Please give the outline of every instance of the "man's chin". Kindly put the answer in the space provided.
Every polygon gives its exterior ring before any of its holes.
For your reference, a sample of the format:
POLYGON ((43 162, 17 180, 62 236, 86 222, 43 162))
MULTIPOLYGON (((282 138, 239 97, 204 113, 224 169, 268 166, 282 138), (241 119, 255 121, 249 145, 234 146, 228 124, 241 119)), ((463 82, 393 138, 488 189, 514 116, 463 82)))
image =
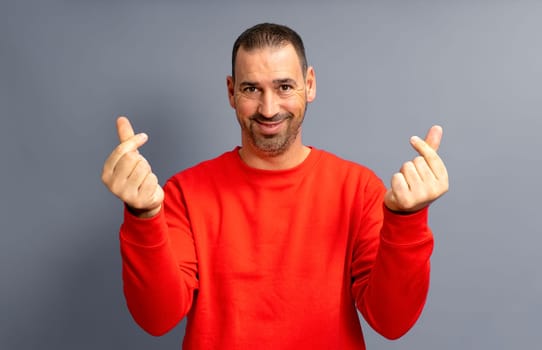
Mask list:
POLYGON ((290 144, 288 143, 279 143, 267 144, 257 143, 255 146, 261 153, 269 157, 272 157, 281 155, 285 153, 289 148, 290 144))

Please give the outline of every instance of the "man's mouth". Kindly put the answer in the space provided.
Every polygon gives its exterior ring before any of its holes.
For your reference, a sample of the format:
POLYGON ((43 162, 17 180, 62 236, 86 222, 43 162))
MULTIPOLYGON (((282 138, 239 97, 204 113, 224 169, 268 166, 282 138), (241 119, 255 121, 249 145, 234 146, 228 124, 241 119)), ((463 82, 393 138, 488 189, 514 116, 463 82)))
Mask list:
POLYGON ((278 121, 268 122, 269 121, 264 122, 259 120, 255 120, 257 127, 260 132, 260 133, 268 135, 272 134, 276 134, 280 129, 285 119, 282 119, 278 121))

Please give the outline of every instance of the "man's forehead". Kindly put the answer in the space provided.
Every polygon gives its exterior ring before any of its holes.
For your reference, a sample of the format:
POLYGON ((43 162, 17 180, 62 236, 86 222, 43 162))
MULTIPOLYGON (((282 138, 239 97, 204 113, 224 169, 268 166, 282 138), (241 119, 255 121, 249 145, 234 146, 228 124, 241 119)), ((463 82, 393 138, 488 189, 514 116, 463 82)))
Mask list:
POLYGON ((235 66, 236 74, 248 75, 269 74, 276 75, 275 79, 284 79, 288 78, 293 79, 298 74, 302 74, 300 61, 296 51, 291 44, 276 47, 274 46, 269 46, 247 50, 242 47, 239 50, 236 59, 235 66), (280 77, 281 74, 285 76, 280 77))

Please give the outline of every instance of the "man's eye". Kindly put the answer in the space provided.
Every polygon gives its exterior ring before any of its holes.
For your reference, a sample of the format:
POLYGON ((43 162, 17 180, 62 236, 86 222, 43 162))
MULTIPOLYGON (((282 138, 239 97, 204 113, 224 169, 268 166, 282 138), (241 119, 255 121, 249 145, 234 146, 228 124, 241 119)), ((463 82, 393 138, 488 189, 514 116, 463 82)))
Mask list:
POLYGON ((279 90, 283 92, 287 92, 291 90, 292 90, 292 86, 288 85, 280 85, 279 89, 281 89, 279 90))
POLYGON ((243 92, 248 93, 253 93, 257 92, 257 88, 253 86, 248 86, 243 89, 243 92))

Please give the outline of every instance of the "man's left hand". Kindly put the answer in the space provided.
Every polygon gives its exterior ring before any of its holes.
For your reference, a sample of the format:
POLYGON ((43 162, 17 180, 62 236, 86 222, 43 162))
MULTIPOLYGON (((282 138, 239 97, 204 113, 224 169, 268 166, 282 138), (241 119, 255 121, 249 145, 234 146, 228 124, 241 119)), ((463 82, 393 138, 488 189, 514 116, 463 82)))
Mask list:
POLYGON ((442 160, 437 153, 442 137, 443 132, 441 127, 434 125, 428 132, 424 140, 414 135, 410 140, 411 146, 420 154, 412 160, 404 163, 399 172, 393 175, 391 181, 391 187, 387 192, 384 198, 384 203, 390 210, 398 212, 414 212, 424 208, 448 191, 449 186, 447 170, 442 160))

